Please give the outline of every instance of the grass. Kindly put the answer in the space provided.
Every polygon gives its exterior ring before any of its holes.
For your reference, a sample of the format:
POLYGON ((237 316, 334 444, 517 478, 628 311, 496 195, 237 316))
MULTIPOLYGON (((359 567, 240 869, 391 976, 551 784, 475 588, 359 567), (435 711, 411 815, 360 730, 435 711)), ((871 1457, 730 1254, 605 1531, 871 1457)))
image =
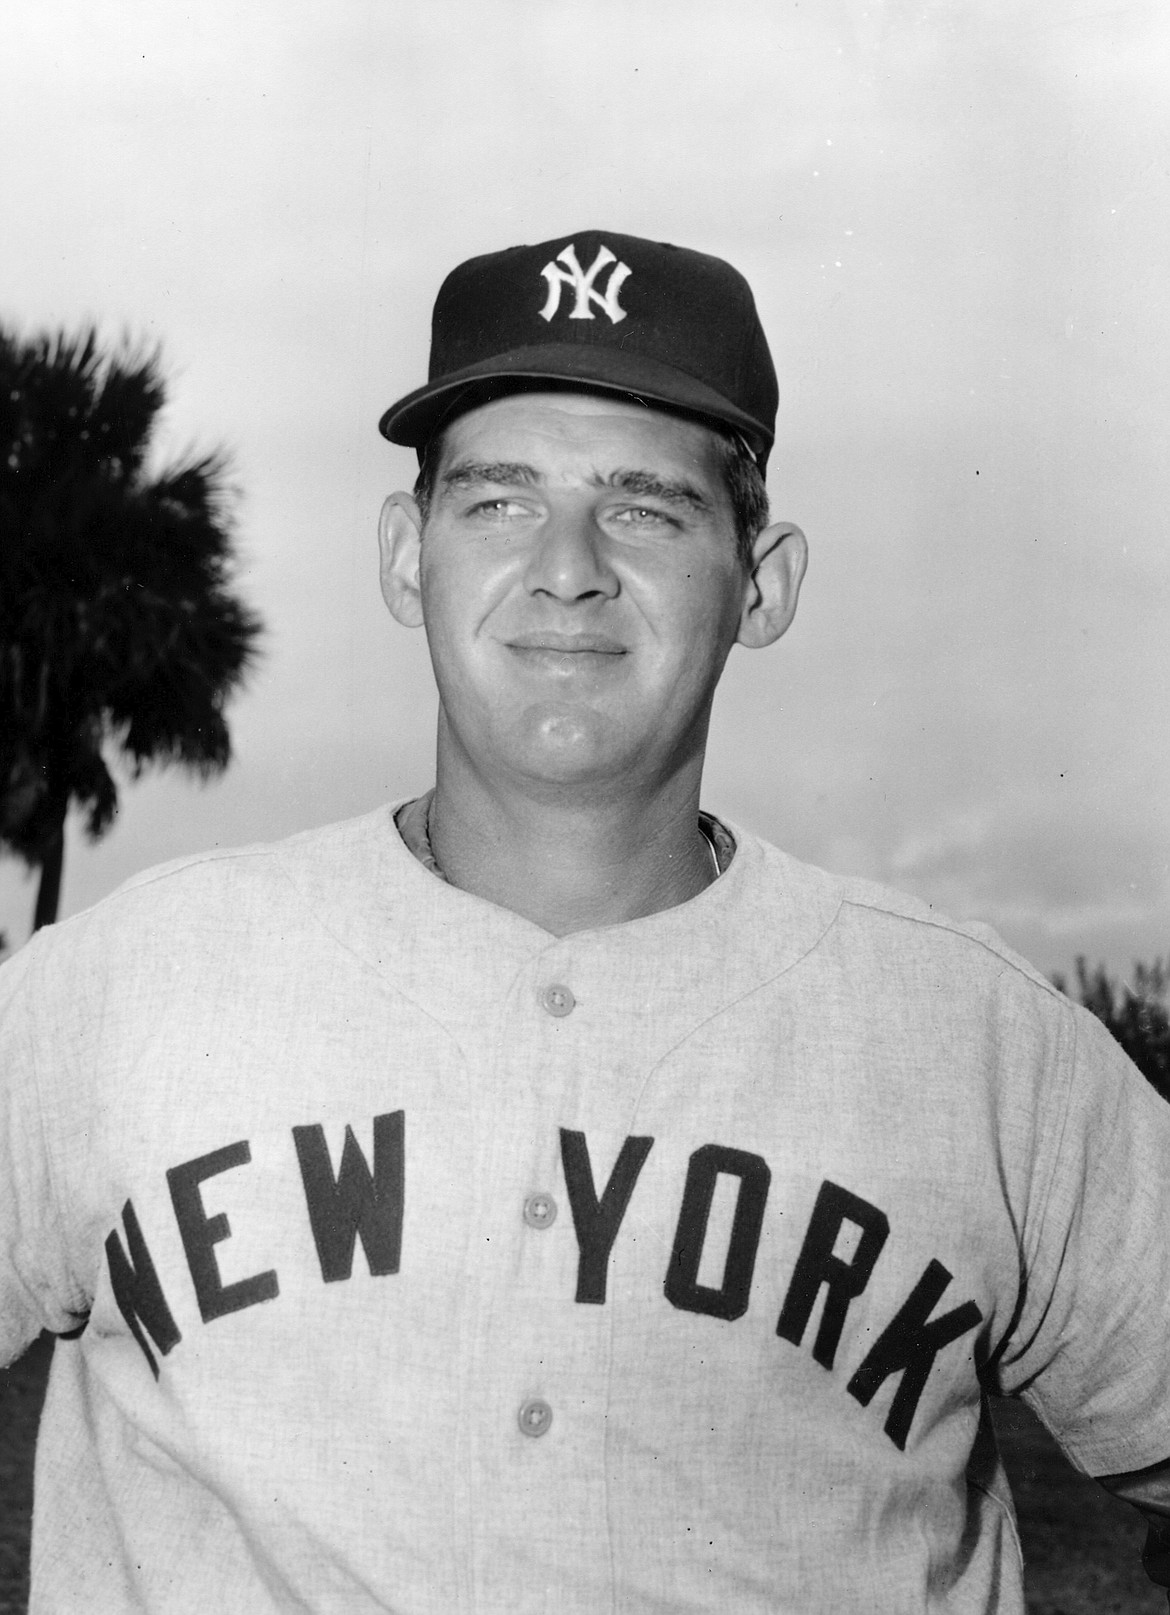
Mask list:
POLYGON ((25 1615, 28 1595, 28 1554, 32 1493, 32 1455, 51 1355, 51 1338, 43 1337, 9 1370, 0 1372, 0 1615, 25 1615))
MULTIPOLYGON (((1015 1495, 1025 1556, 1029 1615, 1167 1615, 1167 1596, 1147 1582, 1139 1561, 1145 1526, 1132 1510, 1074 1471, 1040 1425, 1020 1404, 1002 1403, 995 1410, 1001 1448, 1015 1495)), ((32 1495, 31 1459, 52 1346, 44 1339, 9 1370, 0 1372, 0 1615, 24 1615, 27 1603, 28 1534, 32 1495)))
POLYGON ((1021 1403, 1005 1402, 994 1405, 997 1434, 1016 1502, 1025 1561, 1029 1615, 1167 1615, 1167 1595, 1149 1583, 1139 1562, 1146 1527, 1135 1511, 1074 1470, 1040 1424, 1021 1403))

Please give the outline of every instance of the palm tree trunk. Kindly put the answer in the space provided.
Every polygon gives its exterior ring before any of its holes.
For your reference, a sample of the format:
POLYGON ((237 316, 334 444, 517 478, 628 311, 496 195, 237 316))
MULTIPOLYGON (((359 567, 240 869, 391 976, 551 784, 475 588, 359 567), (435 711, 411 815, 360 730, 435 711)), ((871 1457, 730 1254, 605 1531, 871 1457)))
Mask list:
POLYGON ((40 877, 33 924, 34 932, 45 925, 54 923, 57 917, 61 890, 64 849, 64 816, 47 846, 40 868, 40 877))

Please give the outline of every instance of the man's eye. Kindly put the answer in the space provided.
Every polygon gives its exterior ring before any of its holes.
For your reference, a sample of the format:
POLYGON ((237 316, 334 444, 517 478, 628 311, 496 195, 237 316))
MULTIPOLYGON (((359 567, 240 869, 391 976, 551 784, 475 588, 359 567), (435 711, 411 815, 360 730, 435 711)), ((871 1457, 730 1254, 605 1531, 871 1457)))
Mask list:
POLYGON ((524 515, 527 508, 518 501, 505 498, 498 498, 478 502, 471 507, 470 514, 473 518, 490 520, 505 520, 524 515))
POLYGON ((677 525, 674 519, 661 510, 650 507, 627 507, 614 512, 614 520, 623 526, 646 528, 677 525))

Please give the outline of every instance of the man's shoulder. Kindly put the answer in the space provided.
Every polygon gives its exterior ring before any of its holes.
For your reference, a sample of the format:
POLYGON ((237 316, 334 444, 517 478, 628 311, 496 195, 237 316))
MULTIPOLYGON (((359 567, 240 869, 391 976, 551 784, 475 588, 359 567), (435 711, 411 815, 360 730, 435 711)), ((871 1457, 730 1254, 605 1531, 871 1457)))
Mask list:
POLYGON ((1063 1001, 1063 995, 1030 963, 1005 942, 992 926, 980 920, 956 919, 929 901, 870 878, 851 874, 837 874, 800 859, 769 842, 735 827, 736 841, 758 859, 768 902, 780 905, 817 903, 833 920, 825 929, 822 945, 879 954, 893 968, 900 961, 917 963, 948 960, 976 975, 1011 976, 1063 1001))
POLYGON ((281 838, 201 851, 152 866, 130 877, 95 908, 113 904, 154 889, 162 893, 196 887, 230 887, 242 883, 283 878, 281 871, 352 862, 367 857, 387 841, 392 828, 392 808, 384 806, 363 815, 302 830, 281 838))
POLYGON ((385 881, 379 866, 393 849, 392 809, 384 807, 358 817, 305 830, 281 839, 206 850, 156 865, 137 873, 93 906, 53 926, 38 938, 42 946, 111 946, 122 936, 137 938, 144 934, 191 933, 217 927, 271 930, 288 913, 312 907, 316 892, 336 892, 339 882, 360 891, 385 881))

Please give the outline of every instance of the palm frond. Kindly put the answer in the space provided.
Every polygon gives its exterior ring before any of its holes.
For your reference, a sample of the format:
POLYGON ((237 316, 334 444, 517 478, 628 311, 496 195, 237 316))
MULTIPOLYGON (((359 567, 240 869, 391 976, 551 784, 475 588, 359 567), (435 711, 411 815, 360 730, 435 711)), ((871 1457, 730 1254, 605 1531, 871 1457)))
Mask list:
POLYGON ((0 820, 0 843, 35 865, 73 801, 85 812, 88 832, 99 836, 117 813, 117 790, 102 748, 122 750, 136 774, 151 765, 177 764, 204 776, 226 768, 232 752, 224 708, 255 662, 262 623, 234 591, 237 496, 223 451, 192 456, 146 476, 152 434, 166 399, 160 353, 125 343, 112 354, 104 350, 93 326, 23 339, 0 326, 0 820))

